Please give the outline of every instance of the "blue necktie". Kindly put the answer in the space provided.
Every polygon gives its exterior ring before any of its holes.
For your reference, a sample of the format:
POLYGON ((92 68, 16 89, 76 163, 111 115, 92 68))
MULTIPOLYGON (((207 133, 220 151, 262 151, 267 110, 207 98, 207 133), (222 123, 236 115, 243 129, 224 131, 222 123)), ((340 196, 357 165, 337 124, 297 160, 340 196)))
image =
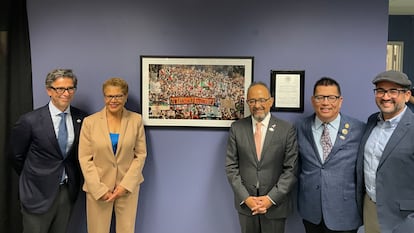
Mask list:
POLYGON ((68 138, 67 128, 66 123, 66 113, 60 113, 59 115, 61 118, 61 120, 59 124, 58 135, 58 141, 63 157, 66 157, 66 150, 68 138))

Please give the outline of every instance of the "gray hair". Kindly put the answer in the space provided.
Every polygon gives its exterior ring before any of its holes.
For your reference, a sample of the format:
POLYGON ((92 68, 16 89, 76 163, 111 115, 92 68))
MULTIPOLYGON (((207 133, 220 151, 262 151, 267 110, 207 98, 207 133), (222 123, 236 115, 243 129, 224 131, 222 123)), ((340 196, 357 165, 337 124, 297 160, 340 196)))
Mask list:
POLYGON ((47 88, 52 87, 52 83, 59 78, 69 78, 73 80, 74 87, 76 88, 77 86, 77 78, 75 74, 73 73, 71 69, 55 69, 48 73, 48 74, 45 81, 45 84, 47 88))

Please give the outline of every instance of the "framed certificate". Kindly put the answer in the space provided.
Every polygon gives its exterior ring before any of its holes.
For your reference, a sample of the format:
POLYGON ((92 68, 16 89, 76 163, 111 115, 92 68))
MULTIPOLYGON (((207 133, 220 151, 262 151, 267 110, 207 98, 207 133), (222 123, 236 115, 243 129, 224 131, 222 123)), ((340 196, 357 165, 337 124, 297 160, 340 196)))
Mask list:
POLYGON ((274 99, 274 103, 271 110, 275 111, 292 112, 304 112, 304 84, 305 70, 293 71, 271 70, 271 81, 270 79, 271 87, 271 94, 274 99))

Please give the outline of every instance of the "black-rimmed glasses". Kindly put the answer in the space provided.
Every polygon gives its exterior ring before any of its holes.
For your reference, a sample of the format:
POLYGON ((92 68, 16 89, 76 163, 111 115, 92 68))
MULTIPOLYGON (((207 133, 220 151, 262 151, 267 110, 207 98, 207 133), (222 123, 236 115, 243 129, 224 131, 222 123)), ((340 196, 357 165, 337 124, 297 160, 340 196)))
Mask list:
POLYGON ((381 97, 385 96, 386 93, 388 93, 388 96, 391 98, 397 98, 399 96, 400 92, 405 92, 409 90, 405 89, 390 89, 386 90, 382 88, 377 88, 373 90, 376 97, 381 97))
POLYGON ((266 100, 266 98, 252 99, 250 99, 246 100, 247 104, 251 106, 255 105, 256 103, 263 104, 267 102, 271 97, 267 98, 266 100))
POLYGON ((111 100, 122 100, 124 96, 125 95, 105 95, 105 99, 110 101, 111 100))
POLYGON ((330 95, 326 96, 322 95, 317 95, 313 97, 315 101, 315 102, 319 103, 322 102, 326 99, 329 103, 335 103, 340 97, 341 96, 330 95))
POLYGON ((73 94, 75 92, 76 88, 74 87, 69 87, 65 88, 61 87, 51 87, 53 86, 49 87, 55 91, 55 92, 59 94, 63 94, 66 90, 69 94, 73 94))

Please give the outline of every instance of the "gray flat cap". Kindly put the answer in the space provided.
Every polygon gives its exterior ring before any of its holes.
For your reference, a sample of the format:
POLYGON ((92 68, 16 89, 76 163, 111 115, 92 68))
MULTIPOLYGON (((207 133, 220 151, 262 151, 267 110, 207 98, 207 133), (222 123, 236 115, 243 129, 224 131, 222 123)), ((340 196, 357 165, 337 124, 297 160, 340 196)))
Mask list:
POLYGON ((406 74, 398 71, 392 70, 388 70, 390 71, 386 71, 379 74, 373 79, 372 83, 375 84, 382 81, 386 81, 395 83, 405 87, 411 88, 411 82, 406 74))

